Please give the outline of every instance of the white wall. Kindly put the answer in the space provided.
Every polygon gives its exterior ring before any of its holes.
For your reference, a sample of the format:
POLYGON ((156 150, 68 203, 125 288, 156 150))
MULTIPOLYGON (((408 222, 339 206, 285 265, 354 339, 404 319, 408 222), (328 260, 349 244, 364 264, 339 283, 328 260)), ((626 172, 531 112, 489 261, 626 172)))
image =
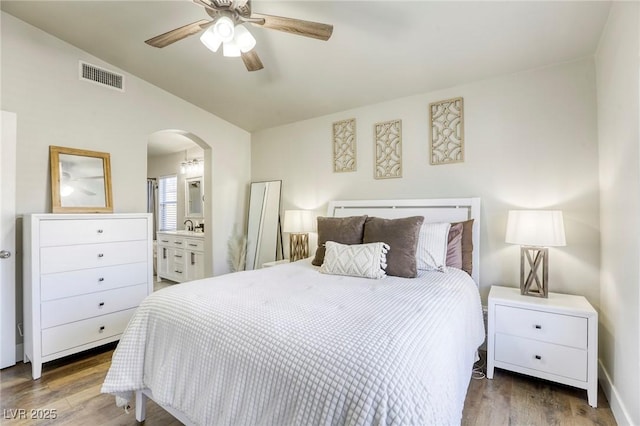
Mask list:
POLYGON ((18 113, 18 140, 17 213, 50 212, 50 190, 48 145, 55 145, 109 152, 111 157, 114 212, 146 212, 146 162, 148 137, 154 132, 167 129, 178 129, 195 134, 212 147, 213 162, 212 167, 213 185, 207 189, 214 204, 213 242, 214 274, 227 272, 227 241, 235 224, 244 222, 247 185, 250 180, 250 134, 245 131, 150 84, 112 66, 7 14, 2 12, 2 109, 18 113), (79 59, 125 74, 125 94, 78 80, 78 63, 79 59))
MULTIPOLYGON (((177 129, 197 135, 212 148, 205 156, 213 184, 206 187, 212 206, 213 216, 207 229, 213 258, 213 274, 228 273, 227 242, 236 225, 242 226, 246 216, 245 208, 250 171, 250 134, 243 130, 152 85, 110 65, 5 13, 1 13, 2 62, 1 89, 2 109, 17 113, 17 188, 16 211, 17 215, 51 211, 48 145, 55 145, 106 152, 110 153, 114 212, 146 212, 146 173, 147 143, 150 135, 160 130, 177 129), (123 73, 126 80, 124 93, 78 80, 78 60, 123 73)), ((19 275, 17 293, 22 294, 19 275)), ((18 300, 19 319, 21 315, 21 300, 18 300)))
POLYGON ((283 179, 283 208, 315 209, 318 214, 325 214, 328 201, 334 199, 463 197, 476 196, 482 197, 481 244, 481 289, 484 299, 493 284, 519 286, 519 247, 505 244, 504 237, 507 211, 512 208, 551 208, 564 210, 568 246, 550 249, 550 289, 554 291, 584 295, 597 307, 599 296, 599 213, 595 78, 593 60, 585 60, 473 83, 436 92, 408 97, 257 132, 252 135, 252 180, 283 179), (459 96, 464 98, 466 160, 460 164, 433 166, 429 164, 428 151, 429 130, 428 103, 459 96), (403 178, 380 180, 373 179, 373 123, 402 118, 403 150, 403 178), (357 173, 332 173, 332 122, 353 117, 357 119, 357 173))
POLYGON ((601 224, 600 347, 601 375, 602 383, 615 416, 619 424, 640 424, 640 192, 640 137, 639 130, 640 60, 640 5, 636 2, 614 2, 596 56, 598 104, 598 119, 600 162, 601 224))

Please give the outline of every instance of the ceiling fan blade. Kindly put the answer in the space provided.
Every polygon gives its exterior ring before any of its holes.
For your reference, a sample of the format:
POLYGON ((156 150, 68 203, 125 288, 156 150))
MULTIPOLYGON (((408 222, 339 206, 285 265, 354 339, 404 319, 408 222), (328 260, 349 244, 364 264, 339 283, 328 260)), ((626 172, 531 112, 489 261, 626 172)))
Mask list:
POLYGON ((241 54, 242 59, 248 71, 256 71, 264 68, 264 67, 254 48, 251 51, 241 54))
POLYGON ((96 194, 96 193, 87 189, 81 187, 77 187, 78 190, 86 195, 93 196, 97 195, 96 194))
POLYGON ((212 21, 200 20, 157 36, 145 41, 148 45, 159 48, 165 47, 173 43, 195 34, 199 32, 210 25, 212 21))
POLYGON ((248 21, 254 25, 286 32, 298 35, 326 41, 331 37, 333 29, 332 25, 303 20, 292 18, 283 17, 253 13, 248 21), (264 23, 257 22, 253 22, 254 19, 264 20, 264 23))

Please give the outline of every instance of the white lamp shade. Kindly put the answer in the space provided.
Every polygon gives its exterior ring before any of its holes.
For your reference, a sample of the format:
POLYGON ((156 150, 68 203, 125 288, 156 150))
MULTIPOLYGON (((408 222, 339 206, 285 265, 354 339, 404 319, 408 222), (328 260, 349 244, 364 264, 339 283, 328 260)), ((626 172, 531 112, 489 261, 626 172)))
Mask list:
POLYGON ((507 226, 505 242, 513 244, 544 247, 557 246, 565 246, 566 244, 562 212, 557 210, 511 210, 508 214, 507 226))
POLYGON ((303 233, 312 232, 314 229, 314 216, 312 211, 308 210, 285 210, 283 232, 292 233, 303 233))
POLYGON ((222 42, 229 42, 233 40, 234 34, 234 23, 232 19, 226 16, 220 16, 216 21, 213 27, 214 32, 221 38, 222 42))
POLYGON ((244 53, 248 52, 254 48, 256 44, 256 40, 252 35, 247 28, 240 24, 235 27, 234 41, 240 50, 240 51, 244 53))
POLYGON ((201 42, 209 49, 214 52, 217 52, 223 40, 215 31, 213 27, 210 27, 204 32, 200 38, 201 42))
POLYGON ((223 56, 226 57, 237 57, 241 56, 241 52, 239 47, 232 41, 228 41, 230 42, 224 42, 223 45, 223 56))

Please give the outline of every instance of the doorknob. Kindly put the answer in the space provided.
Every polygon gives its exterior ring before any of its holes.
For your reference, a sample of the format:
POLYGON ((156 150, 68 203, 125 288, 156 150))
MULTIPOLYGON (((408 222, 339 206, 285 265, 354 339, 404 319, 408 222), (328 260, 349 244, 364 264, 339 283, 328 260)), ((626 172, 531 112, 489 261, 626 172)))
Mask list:
POLYGON ((11 256, 11 252, 5 250, 1 250, 0 253, 0 259, 5 259, 10 257, 11 256))

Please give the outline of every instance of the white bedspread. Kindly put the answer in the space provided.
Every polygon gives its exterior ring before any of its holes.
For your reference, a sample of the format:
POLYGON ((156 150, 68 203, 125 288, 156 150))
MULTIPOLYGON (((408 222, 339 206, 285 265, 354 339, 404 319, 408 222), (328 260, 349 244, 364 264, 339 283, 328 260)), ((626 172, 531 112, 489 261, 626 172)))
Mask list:
POLYGON ((389 277, 379 280, 320 274, 307 260, 270 268, 227 275, 173 286, 154 293, 141 304, 121 339, 101 391, 130 399, 133 391, 149 387, 158 403, 180 410, 198 425, 285 425, 338 424, 361 425, 378 424, 436 425, 459 424, 476 350, 485 337, 478 289, 468 274, 451 268, 448 273, 424 272, 416 279, 389 277))

